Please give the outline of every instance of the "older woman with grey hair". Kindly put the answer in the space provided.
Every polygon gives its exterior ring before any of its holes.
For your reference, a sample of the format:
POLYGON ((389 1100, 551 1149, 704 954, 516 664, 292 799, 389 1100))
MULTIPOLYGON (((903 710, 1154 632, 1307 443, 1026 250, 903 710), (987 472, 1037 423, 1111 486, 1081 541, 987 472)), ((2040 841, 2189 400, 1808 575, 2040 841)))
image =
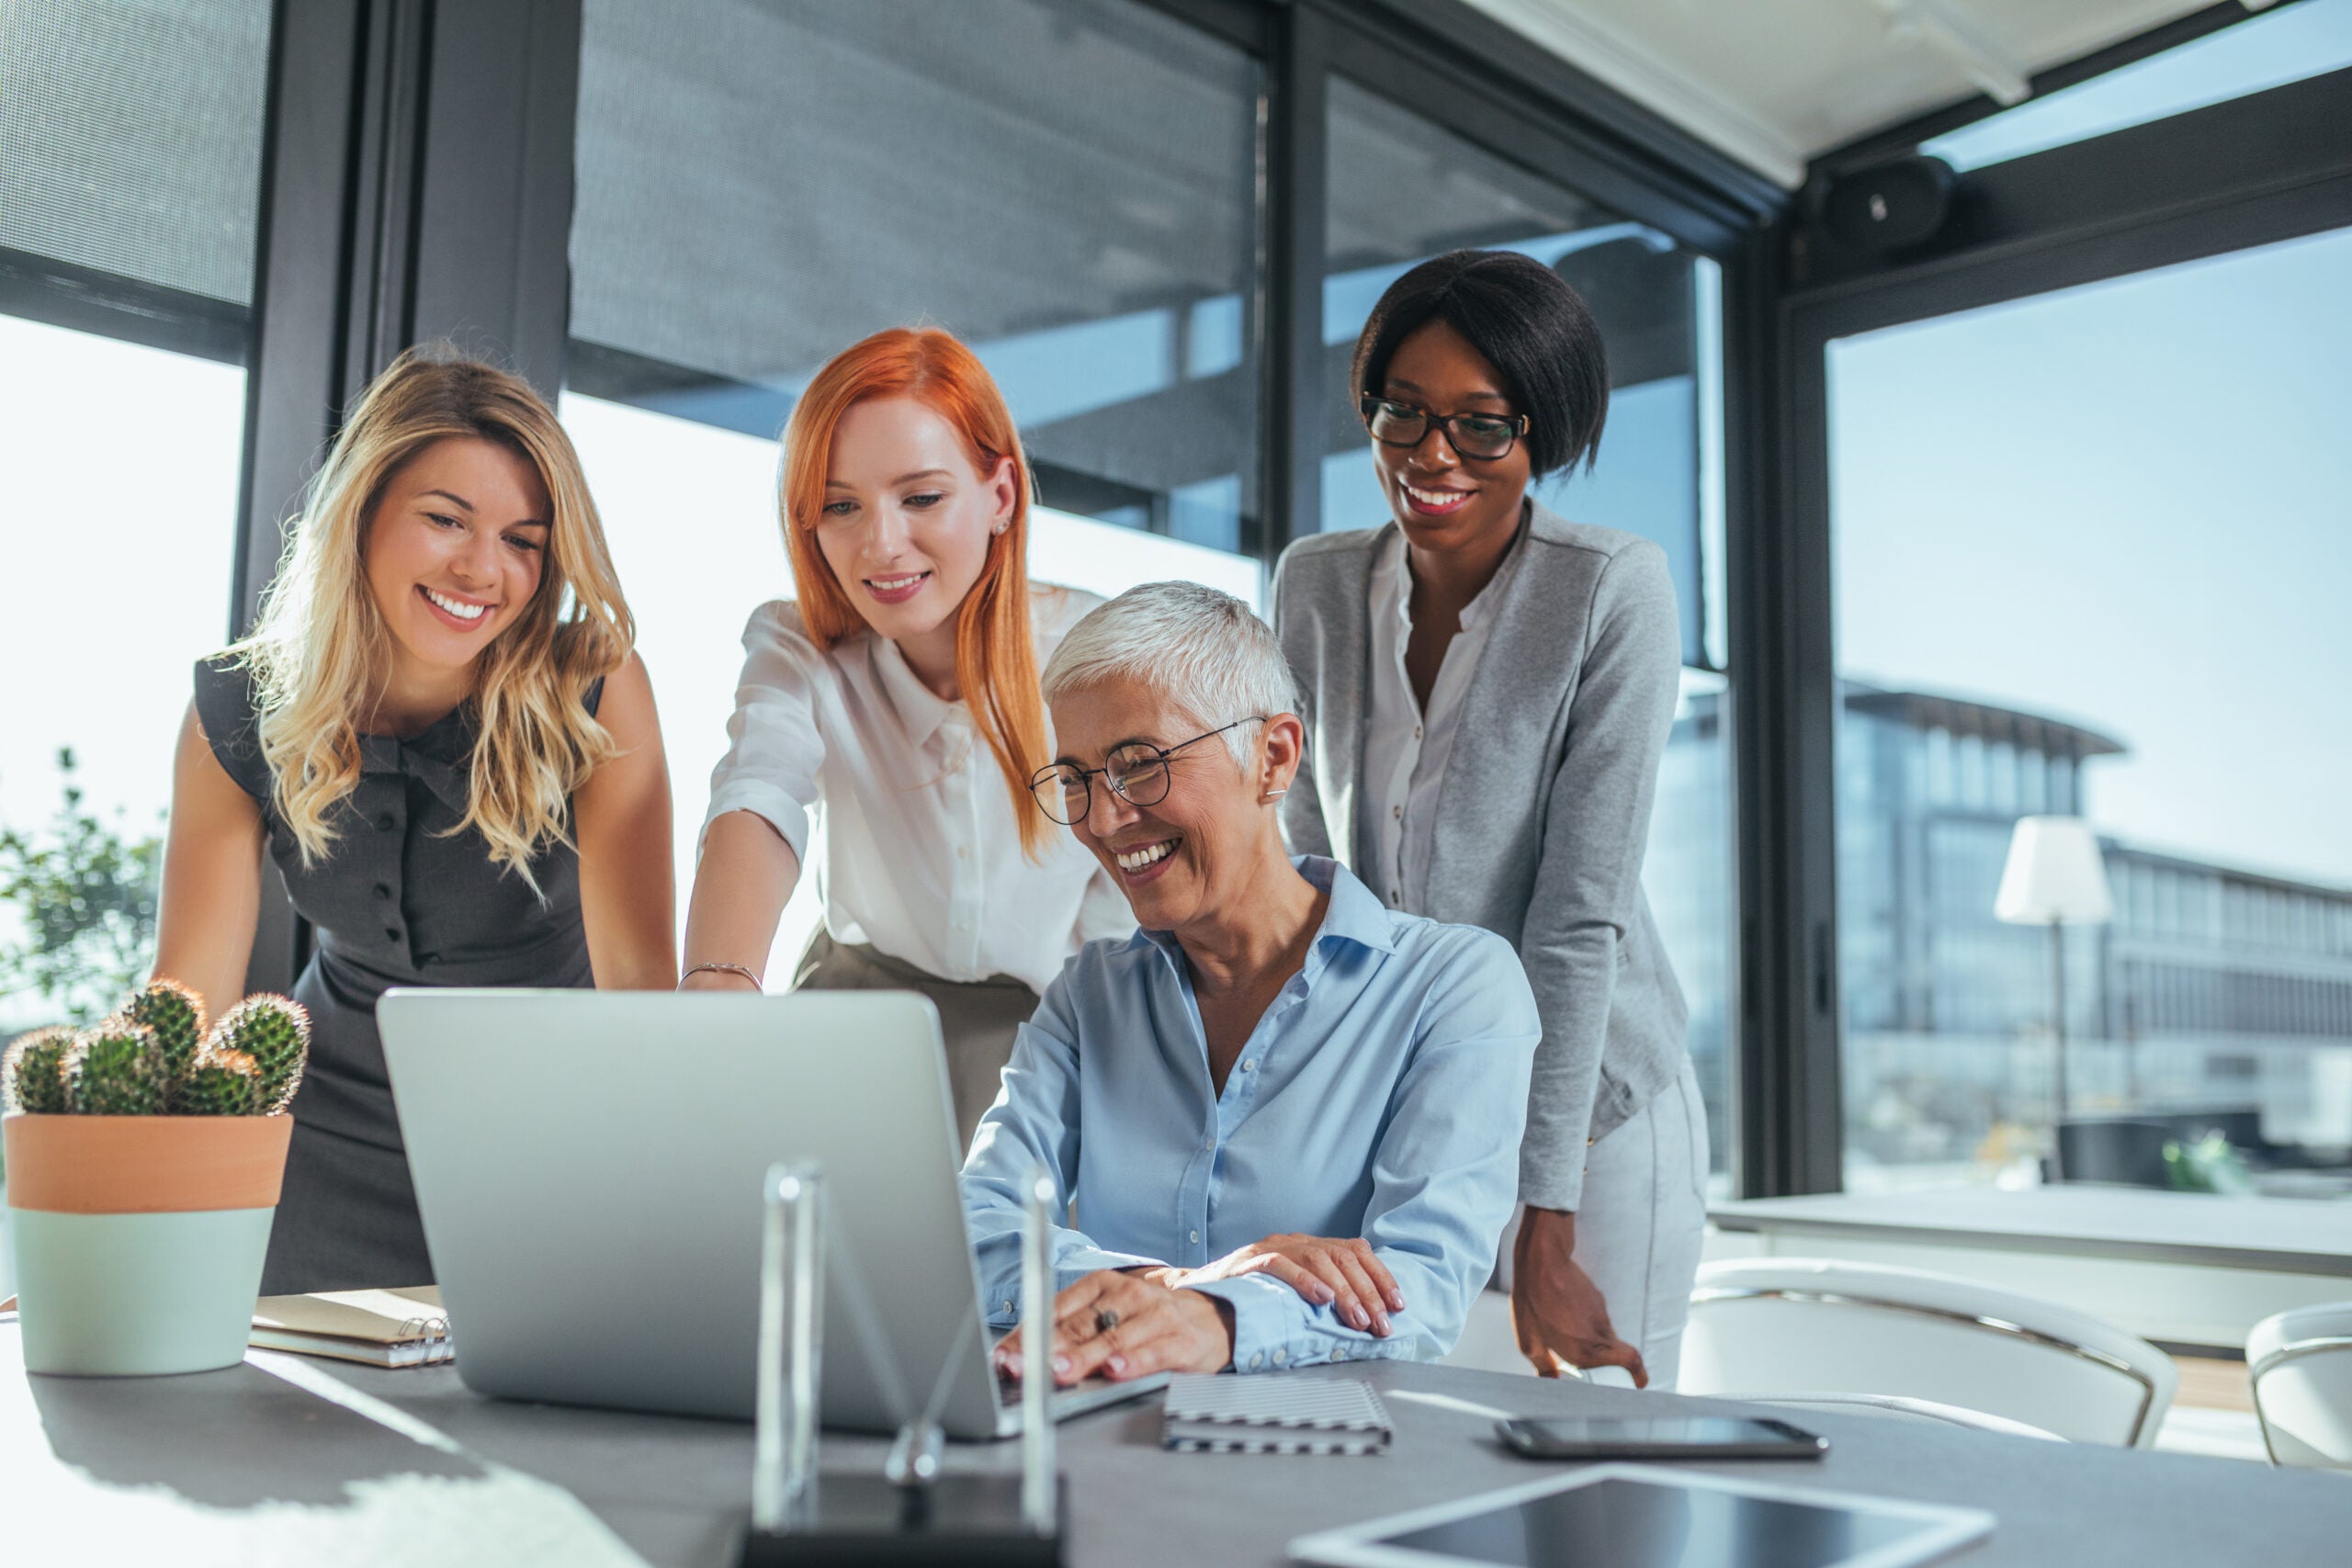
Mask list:
MULTIPOLYGON (((1510 1214, 1537 1021, 1532 995, 1510 945, 1489 933, 1389 910, 1337 862, 1286 854, 1275 808, 1298 768, 1303 740, 1293 676, 1271 630, 1237 599, 1194 583, 1165 581, 1135 589, 1088 615, 1068 635, 1042 677, 1059 755, 1035 781, 1040 801, 1117 879, 1141 927, 1131 939, 1089 942, 1069 961, 1018 1037, 998 1099, 983 1118, 961 1175, 964 1200, 993 1325, 1015 1327, 1023 1179, 1042 1164, 1083 1228, 1057 1231, 1054 1364, 1057 1381, 1179 1371, 1257 1371, 1372 1357, 1433 1359, 1453 1348, 1510 1214)), ((1018 1371, 1016 1334, 999 1348, 1001 1363, 1018 1371)))

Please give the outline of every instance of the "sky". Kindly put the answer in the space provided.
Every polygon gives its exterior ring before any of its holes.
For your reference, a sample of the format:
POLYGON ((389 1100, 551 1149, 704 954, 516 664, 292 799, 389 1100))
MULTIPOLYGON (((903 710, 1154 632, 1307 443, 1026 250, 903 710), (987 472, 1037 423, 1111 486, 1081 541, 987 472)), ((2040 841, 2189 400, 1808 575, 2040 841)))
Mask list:
POLYGON ((2088 815, 2098 829, 2143 846, 2352 887, 2352 231, 2342 231, 1845 339, 1829 351, 1838 668, 1880 685, 1927 687, 2075 721, 2123 742, 2129 752, 2087 769, 2088 815))
POLYGON ((51 759, 62 745, 76 750, 94 801, 130 807, 130 825, 152 828, 165 794, 176 728, 188 699, 192 661, 226 642, 242 445, 244 375, 241 369, 0 315, 0 570, 10 587, 8 612, 0 617, 0 668, 8 671, 5 723, 0 723, 0 821, 15 827, 45 821, 57 806, 59 779, 51 759))

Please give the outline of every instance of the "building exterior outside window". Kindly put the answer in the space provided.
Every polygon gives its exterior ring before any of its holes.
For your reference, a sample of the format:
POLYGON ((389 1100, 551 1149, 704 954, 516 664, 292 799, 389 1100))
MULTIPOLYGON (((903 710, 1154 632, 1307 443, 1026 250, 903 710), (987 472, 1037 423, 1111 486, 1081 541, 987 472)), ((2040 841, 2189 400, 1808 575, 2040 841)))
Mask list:
MULTIPOLYGON (((2015 822, 2037 794, 2059 812, 2095 803, 2100 762, 2127 754, 2116 739, 2037 715, 1922 693, 1881 691, 1849 682, 1843 693, 1839 842, 1848 1188, 1860 1191, 2034 1166, 2044 1145, 2051 1095, 2048 940, 2043 931, 2001 924, 1991 912, 2015 822), (1925 790, 1932 751, 1975 750, 1987 761, 1951 793, 1925 790)), ((2169 1124, 2187 1140, 2216 1129, 2294 1190, 2333 1189, 2335 1180, 2298 1172, 2352 1164, 2352 889, 2271 877, 2104 838, 2100 846, 2118 909, 2114 922, 2064 932, 2069 1062, 2076 1116, 2124 1116, 2169 1124)))

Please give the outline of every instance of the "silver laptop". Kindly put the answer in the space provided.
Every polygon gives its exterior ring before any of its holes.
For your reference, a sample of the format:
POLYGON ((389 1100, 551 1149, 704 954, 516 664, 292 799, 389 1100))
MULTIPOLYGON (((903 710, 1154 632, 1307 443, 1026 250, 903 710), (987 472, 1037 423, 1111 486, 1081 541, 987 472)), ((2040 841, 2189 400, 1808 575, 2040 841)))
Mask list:
MULTIPOLYGON (((936 1011, 914 993, 816 991, 782 996, 516 990, 397 989, 382 998, 378 1018, 427 1242, 454 1331, 459 1375, 477 1393, 521 1399, 734 1417, 752 1415, 763 1174, 777 1160, 817 1159, 829 1187, 821 1419, 828 1427, 885 1433, 926 1414, 953 1437, 988 1438, 1019 1430, 1018 1386, 995 1375, 956 1178, 960 1162, 936 1011)), ((1056 1418, 1150 1391, 1165 1378, 1085 1384, 1055 1395, 1056 1418)))

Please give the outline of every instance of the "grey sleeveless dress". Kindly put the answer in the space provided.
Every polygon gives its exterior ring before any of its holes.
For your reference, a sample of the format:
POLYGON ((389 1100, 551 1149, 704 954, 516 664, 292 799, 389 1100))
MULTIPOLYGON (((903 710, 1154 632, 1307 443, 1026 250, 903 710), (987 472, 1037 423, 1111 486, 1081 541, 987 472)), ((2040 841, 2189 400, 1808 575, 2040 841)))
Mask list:
MULTIPOLYGON (((582 919, 576 851, 558 844, 531 863, 545 902, 516 874, 492 863, 480 834, 449 835, 465 816, 476 720, 469 704, 412 738, 362 737, 363 778, 332 818, 340 833, 330 853, 308 866, 272 803, 272 778, 259 753, 251 673, 208 660, 195 667, 195 704, 214 755, 231 777, 260 804, 270 850, 296 909, 312 926, 312 953, 293 990, 313 1021, 309 1066, 292 1106, 295 1126, 262 1285, 266 1294, 434 1282, 375 1021, 376 1001, 391 986, 587 987, 594 984, 582 919)), ((596 712, 602 681, 585 693, 584 706, 596 712)))

